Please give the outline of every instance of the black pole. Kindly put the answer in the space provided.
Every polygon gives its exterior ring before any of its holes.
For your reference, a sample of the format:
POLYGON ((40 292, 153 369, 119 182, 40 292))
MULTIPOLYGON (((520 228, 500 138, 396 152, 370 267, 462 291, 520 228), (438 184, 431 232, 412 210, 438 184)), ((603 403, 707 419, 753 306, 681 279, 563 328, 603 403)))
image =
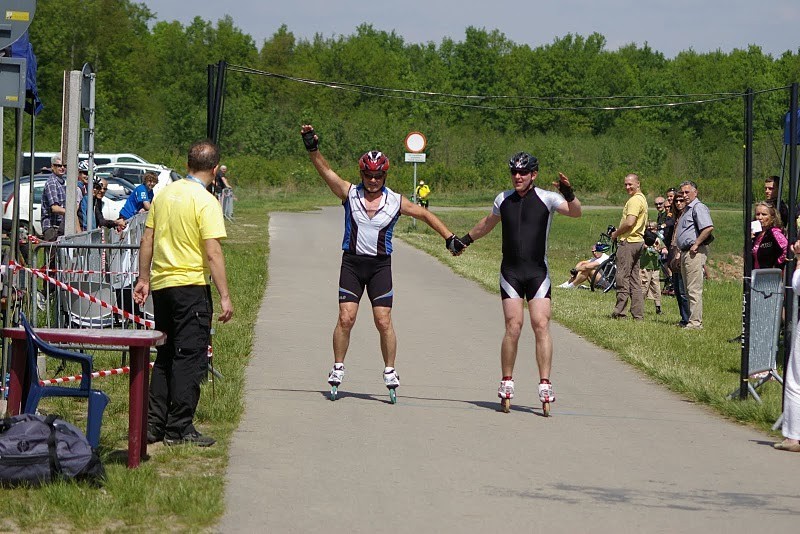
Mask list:
MULTIPOLYGON (((791 84, 789 120, 789 144, 788 148, 789 160, 790 189, 789 194, 789 221, 787 221, 788 235, 790 246, 787 252, 787 265, 785 272, 787 290, 785 294, 784 305, 785 320, 784 325, 784 377, 788 368, 792 345, 795 326, 793 319, 794 307, 796 298, 791 288, 791 283, 797 260, 791 248, 797 239, 797 226, 796 222, 797 212, 798 176, 797 148, 798 140, 797 130, 798 96, 798 82, 791 84)), ((785 390, 786 384, 784 379, 784 392, 783 401, 785 404, 785 390)))
POLYGON ((216 86, 214 96, 214 114, 215 114, 213 122, 214 127, 211 139, 215 144, 219 145, 219 135, 221 124, 221 119, 224 100, 224 94, 227 64, 225 60, 220 60, 217 66, 216 86))
POLYGON ((743 197, 743 231, 745 238, 745 244, 743 253, 744 263, 743 288, 743 313, 740 380, 739 396, 740 400, 746 400, 748 395, 749 357, 750 338, 749 333, 750 306, 751 302, 750 296, 751 274, 753 262, 752 257, 752 240, 750 230, 750 213, 753 200, 752 196, 753 148, 753 110, 754 94, 752 89, 748 88, 745 93, 745 159, 743 197))
POLYGON ((214 103, 215 99, 214 92, 216 81, 216 66, 211 64, 207 65, 207 127, 206 136, 208 139, 212 139, 214 128, 214 103))

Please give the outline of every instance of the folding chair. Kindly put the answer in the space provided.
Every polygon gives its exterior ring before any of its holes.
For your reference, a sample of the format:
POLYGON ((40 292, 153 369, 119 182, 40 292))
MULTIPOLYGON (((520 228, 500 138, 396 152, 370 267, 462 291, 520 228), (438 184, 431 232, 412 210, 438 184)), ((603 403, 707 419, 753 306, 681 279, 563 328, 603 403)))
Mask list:
POLYGON ((35 333, 22 312, 19 317, 26 332, 27 346, 28 373, 30 377, 30 388, 24 408, 24 413, 35 414, 40 400, 46 397, 76 397, 88 399, 88 414, 86 436, 93 449, 98 447, 104 410, 110 399, 103 391, 91 389, 91 380, 93 359, 91 355, 68 351, 51 345, 41 340, 35 333), (39 376, 37 364, 37 355, 39 351, 51 357, 81 363, 81 378, 79 387, 55 386, 44 386, 39 383, 39 376))

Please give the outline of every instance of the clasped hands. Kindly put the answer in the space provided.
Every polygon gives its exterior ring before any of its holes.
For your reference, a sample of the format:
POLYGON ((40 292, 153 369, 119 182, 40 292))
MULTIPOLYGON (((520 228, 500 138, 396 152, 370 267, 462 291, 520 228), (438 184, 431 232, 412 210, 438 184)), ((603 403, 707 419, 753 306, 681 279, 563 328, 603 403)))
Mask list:
POLYGON ((460 238, 454 234, 445 240, 446 247, 450 252, 454 256, 459 256, 473 241, 468 232, 467 234, 460 238))

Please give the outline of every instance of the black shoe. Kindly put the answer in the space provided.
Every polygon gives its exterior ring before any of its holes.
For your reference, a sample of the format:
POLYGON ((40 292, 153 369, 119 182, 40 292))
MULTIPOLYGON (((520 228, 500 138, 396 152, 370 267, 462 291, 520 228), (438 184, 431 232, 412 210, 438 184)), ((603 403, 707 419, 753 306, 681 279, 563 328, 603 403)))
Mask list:
POLYGON ((155 431, 152 427, 148 427, 147 434, 147 444, 153 444, 164 440, 164 432, 155 431))
POLYGON ((185 444, 189 444, 201 447, 208 447, 213 445, 217 442, 213 438, 203 435, 196 431, 179 438, 164 437, 164 441, 165 445, 170 446, 185 444))
POLYGON ((656 306, 656 313, 657 315, 661 315, 662 314, 662 310, 660 306, 656 306))

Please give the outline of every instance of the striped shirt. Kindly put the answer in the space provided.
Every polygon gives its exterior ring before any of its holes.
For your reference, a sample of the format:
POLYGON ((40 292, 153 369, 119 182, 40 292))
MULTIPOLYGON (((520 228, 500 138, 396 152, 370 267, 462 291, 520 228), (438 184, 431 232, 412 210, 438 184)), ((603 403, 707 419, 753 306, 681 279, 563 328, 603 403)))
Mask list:
POLYGON ((393 230, 400 216, 401 195, 392 191, 386 187, 382 187, 379 207, 371 219, 368 215, 364 195, 365 191, 363 185, 350 185, 347 199, 342 202, 345 210, 345 225, 342 246, 343 250, 354 254, 372 256, 389 256, 392 252, 392 241, 393 230))

